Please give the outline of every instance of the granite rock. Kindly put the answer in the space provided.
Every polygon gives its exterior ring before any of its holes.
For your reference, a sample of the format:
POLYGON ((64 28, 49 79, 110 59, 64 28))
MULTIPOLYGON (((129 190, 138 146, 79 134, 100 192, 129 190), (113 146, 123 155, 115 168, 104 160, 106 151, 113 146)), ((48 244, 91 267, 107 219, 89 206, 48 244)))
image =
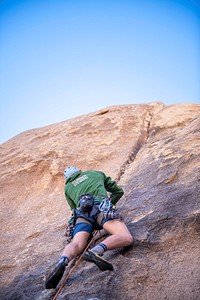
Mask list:
POLYGON ((182 104, 167 106, 159 102, 146 104, 114 106, 92 113, 41 128, 23 132, 0 146, 1 156, 0 160, 1 192, 1 287, 0 298, 8 300, 15 299, 51 299, 56 292, 44 290, 45 276, 57 261, 66 242, 63 232, 69 215, 69 209, 63 193, 64 182, 63 171, 67 165, 76 165, 83 170, 92 169, 101 170, 115 179, 125 189, 125 194, 118 204, 118 209, 124 215, 124 219, 135 240, 133 247, 107 252, 105 257, 109 259, 114 266, 114 271, 99 272, 96 266, 83 261, 73 273, 57 299, 80 300, 96 299, 103 300, 116 299, 159 300, 200 300, 200 288, 199 284, 200 272, 200 197, 200 104, 182 104))

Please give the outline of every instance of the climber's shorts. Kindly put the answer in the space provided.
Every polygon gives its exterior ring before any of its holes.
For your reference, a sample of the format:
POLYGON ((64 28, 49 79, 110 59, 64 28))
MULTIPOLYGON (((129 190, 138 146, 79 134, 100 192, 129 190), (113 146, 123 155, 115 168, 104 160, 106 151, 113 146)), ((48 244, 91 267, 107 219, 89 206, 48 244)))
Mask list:
POLYGON ((73 238, 78 232, 86 232, 90 234, 92 234, 92 233, 94 229, 93 225, 88 221, 83 219, 84 218, 78 218, 75 225, 73 234, 73 238))

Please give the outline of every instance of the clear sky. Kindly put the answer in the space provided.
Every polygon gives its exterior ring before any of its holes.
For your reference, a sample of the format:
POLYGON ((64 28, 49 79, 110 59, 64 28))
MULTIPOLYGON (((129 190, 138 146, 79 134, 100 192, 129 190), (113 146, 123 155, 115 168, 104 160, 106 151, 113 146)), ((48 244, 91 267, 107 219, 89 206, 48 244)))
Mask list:
POLYGON ((156 101, 161 101, 167 105, 179 103, 200 103, 200 1, 183 0, 15 0, 0 0, 0 144, 23 131, 48 125, 69 119, 113 105, 145 103, 156 101))

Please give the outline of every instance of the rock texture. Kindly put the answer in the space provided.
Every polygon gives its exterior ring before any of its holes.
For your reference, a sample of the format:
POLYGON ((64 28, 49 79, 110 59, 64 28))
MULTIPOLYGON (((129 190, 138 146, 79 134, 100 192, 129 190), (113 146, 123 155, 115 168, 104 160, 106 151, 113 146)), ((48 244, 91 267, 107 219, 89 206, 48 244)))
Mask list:
POLYGON ((44 278, 59 257, 60 253, 66 242, 63 232, 69 213, 69 209, 63 195, 63 170, 68 165, 76 165, 83 169, 98 169, 113 177, 125 189, 125 195, 119 203, 118 208, 124 214, 126 222, 135 240, 134 246, 128 249, 123 249, 107 252, 106 256, 114 266, 114 272, 99 272, 96 266, 83 261, 72 275, 57 299, 106 300, 114 299, 161 300, 196 300, 200 299, 200 188, 200 105, 186 104, 166 106, 162 103, 149 103, 151 104, 114 106, 86 115, 42 128, 28 131, 21 134, 1 145, 0 169, 1 183, 1 271, 0 280, 1 284, 0 299, 12 300, 17 299, 52 299, 55 291, 44 291, 44 278))

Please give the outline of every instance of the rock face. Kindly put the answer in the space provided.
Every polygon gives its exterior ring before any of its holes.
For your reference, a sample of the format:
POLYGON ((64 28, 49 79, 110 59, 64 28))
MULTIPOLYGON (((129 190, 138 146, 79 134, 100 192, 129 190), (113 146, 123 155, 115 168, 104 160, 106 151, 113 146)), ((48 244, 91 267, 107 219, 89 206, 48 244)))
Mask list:
POLYGON ((128 249, 120 249, 106 253, 105 258, 109 259, 114 266, 114 271, 99 272, 96 266, 83 261, 73 273, 57 299, 80 300, 96 299, 103 300, 118 299, 157 300, 200 300, 200 250, 200 105, 186 104, 167 106, 161 103, 149 103, 151 104, 114 106, 86 115, 42 128, 28 131, 21 134, 1 145, 0 171, 1 179, 1 284, 0 299, 12 300, 17 299, 52 299, 55 292, 44 290, 44 277, 57 261, 66 242, 63 232, 69 215, 69 209, 64 197, 63 169, 68 165, 76 165, 83 170, 90 169, 101 170, 115 179, 125 189, 125 196, 119 201, 118 208, 124 215, 125 221, 135 240, 134 246, 128 249))

